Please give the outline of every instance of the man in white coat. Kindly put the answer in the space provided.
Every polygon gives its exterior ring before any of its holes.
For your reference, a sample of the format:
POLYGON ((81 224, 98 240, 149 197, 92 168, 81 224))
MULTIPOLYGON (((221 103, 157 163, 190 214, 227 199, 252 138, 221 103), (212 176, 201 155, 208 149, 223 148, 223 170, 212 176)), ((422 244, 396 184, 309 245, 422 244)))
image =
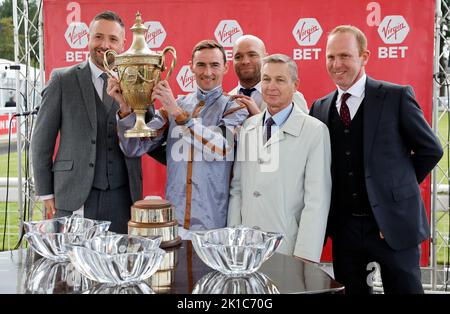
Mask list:
MULTIPOLYGON (((267 54, 264 42, 259 38, 253 35, 243 35, 234 42, 233 49, 233 63, 235 72, 239 80, 238 86, 228 93, 233 96, 236 102, 246 107, 251 115, 259 113, 265 109, 267 105, 263 99, 261 88, 261 68, 262 60, 267 54)), ((306 101, 302 93, 296 90, 293 96, 293 103, 306 113, 308 112, 306 101)))
POLYGON ((262 112, 247 119, 240 132, 233 178, 231 184, 227 225, 232 226, 240 224, 251 227, 257 226, 266 231, 282 232, 286 235, 277 252, 314 262, 319 262, 323 246, 331 195, 331 157, 329 131, 324 123, 307 115, 292 103, 293 95, 298 86, 298 72, 296 63, 286 55, 276 54, 263 58, 262 75, 262 95, 268 107, 262 112))

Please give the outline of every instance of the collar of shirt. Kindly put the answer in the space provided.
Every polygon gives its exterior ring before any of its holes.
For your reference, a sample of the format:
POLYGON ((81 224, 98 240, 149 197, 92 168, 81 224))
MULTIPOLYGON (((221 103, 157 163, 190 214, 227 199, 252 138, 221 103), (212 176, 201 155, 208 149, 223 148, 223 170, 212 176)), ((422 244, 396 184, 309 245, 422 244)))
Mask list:
POLYGON ((341 101, 342 97, 344 93, 348 93, 351 95, 346 102, 349 108, 351 119, 355 116, 364 98, 365 94, 365 88, 367 77, 365 73, 359 80, 346 91, 343 90, 337 86, 338 94, 336 102, 336 107, 338 112, 340 111, 341 101))
POLYGON ((205 101, 205 106, 208 106, 214 103, 222 94, 222 86, 220 85, 209 91, 205 91, 198 87, 197 88, 196 96, 199 101, 205 101))
MULTIPOLYGON (((258 91, 261 95, 262 91, 261 93, 261 80, 260 82, 255 85, 256 86, 254 86, 250 88, 255 88, 257 92, 258 91)), ((240 89, 243 88, 244 88, 240 83, 239 81, 237 88, 237 91, 240 92, 240 89)), ((253 92, 252 95, 253 97, 253 92)))
POLYGON ((286 121, 290 114, 293 108, 293 104, 290 104, 290 105, 283 109, 279 112, 272 116, 268 110, 267 109, 265 110, 264 119, 264 125, 265 125, 268 118, 270 117, 274 120, 275 124, 277 127, 281 127, 286 121))
POLYGON ((103 84, 104 82, 102 78, 100 77, 103 72, 103 70, 93 63, 91 59, 89 57, 89 65, 91 72, 91 78, 95 89, 97 93, 101 100, 103 100, 103 84))
MULTIPOLYGON (((252 92, 251 97, 256 103, 260 108, 263 101, 261 82, 261 81, 251 88, 256 88, 256 91, 252 92)), ((243 88, 244 88, 239 82, 237 88, 237 93, 240 94, 241 94, 240 89, 243 88)))

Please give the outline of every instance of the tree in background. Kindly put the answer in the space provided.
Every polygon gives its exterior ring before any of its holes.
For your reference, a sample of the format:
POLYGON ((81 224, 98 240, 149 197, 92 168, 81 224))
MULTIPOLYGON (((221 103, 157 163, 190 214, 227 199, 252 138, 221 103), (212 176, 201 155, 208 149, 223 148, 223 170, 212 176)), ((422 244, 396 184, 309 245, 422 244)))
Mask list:
POLYGON ((12 0, 4 0, 0 5, 0 18, 8 17, 12 17, 12 0))
MULTIPOLYGON (((13 13, 13 9, 12 0, 4 0, 0 5, 0 58, 14 60, 14 38, 13 13)), ((34 20, 32 22, 36 30, 38 26, 38 18, 33 19, 38 11, 41 7, 41 0, 28 0, 29 18, 34 20), (37 3, 40 5, 38 9, 37 3)), ((31 45, 34 45, 38 39, 36 35, 37 32, 30 32, 30 39, 31 45)), ((37 58, 31 53, 31 64, 36 67, 37 64, 37 58)), ((23 55, 23 44, 20 44, 21 48, 19 52, 19 56, 23 55)), ((24 44, 24 36, 25 35, 20 35, 19 41, 24 44)), ((18 1, 19 8, 23 8, 23 1, 18 1)), ((18 33, 23 34, 23 29, 18 33)), ((35 48, 37 51, 37 44, 35 48)))
POLYGON ((11 60, 14 60, 14 45, 13 30, 14 30, 12 17, 1 17, 0 20, 0 58, 11 60))

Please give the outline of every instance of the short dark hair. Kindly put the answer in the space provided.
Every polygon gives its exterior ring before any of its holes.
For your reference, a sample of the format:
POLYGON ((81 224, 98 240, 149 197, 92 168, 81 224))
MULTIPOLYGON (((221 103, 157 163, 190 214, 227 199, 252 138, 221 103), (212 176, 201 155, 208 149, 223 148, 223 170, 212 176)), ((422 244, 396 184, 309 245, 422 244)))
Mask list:
POLYGON ((117 22, 124 30, 125 26, 122 20, 119 15, 112 11, 104 11, 102 12, 97 14, 92 20, 90 24, 89 29, 91 29, 92 25, 95 21, 101 20, 105 20, 117 22))
POLYGON ((195 52, 205 49, 219 49, 221 52, 223 56, 224 64, 227 62, 224 47, 215 41, 213 40, 202 40, 195 45, 192 51, 192 60, 193 62, 195 52))

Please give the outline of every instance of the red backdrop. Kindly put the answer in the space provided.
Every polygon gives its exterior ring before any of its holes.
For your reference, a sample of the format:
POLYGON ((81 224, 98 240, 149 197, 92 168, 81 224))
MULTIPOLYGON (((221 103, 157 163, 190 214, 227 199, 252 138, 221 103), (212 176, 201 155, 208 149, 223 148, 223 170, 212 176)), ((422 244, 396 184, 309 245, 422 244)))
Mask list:
MULTIPOLYGON (((81 62, 87 58, 87 38, 89 22, 100 11, 113 10, 122 17, 126 26, 126 50, 132 42, 132 35, 129 29, 133 24, 136 11, 140 11, 148 29, 147 41, 150 49, 158 51, 169 45, 177 48, 178 62, 170 81, 173 90, 183 95, 194 88, 192 75, 186 66, 189 61, 192 47, 200 40, 208 38, 215 39, 225 46, 229 60, 232 56, 231 45, 241 34, 254 34, 264 40, 269 53, 284 53, 295 59, 299 67, 300 81, 299 90, 304 94, 309 106, 317 98, 326 94, 335 88, 328 76, 325 67, 325 56, 326 34, 335 26, 341 24, 352 24, 363 30, 367 35, 371 56, 366 70, 372 78, 412 85, 427 119, 431 122, 432 102, 432 90, 434 15, 435 1, 409 0, 381 0, 377 1, 347 0, 308 1, 304 0, 239 0, 219 1, 209 0, 185 1, 167 0, 139 1, 135 0, 121 1, 100 1, 80 0, 76 2, 56 0, 44 0, 44 21, 45 67, 47 78, 55 67, 62 67, 81 62)), ((144 195, 164 195, 165 168, 146 156, 143 160, 144 195)), ((430 182, 429 177, 422 185, 422 194, 429 214, 430 200, 430 182)), ((237 79, 232 69, 224 81, 224 90, 230 90, 236 85, 237 79)), ((422 264, 428 263, 429 245, 425 242, 423 246, 422 264)), ((324 260, 330 260, 330 249, 328 245, 324 253, 324 260)))
POLYGON ((11 125, 11 133, 14 134, 16 133, 16 126, 17 122, 15 118, 12 121, 10 126, 10 115, 8 114, 3 114, 5 115, 0 115, 0 135, 5 135, 9 134, 9 128, 11 125))

